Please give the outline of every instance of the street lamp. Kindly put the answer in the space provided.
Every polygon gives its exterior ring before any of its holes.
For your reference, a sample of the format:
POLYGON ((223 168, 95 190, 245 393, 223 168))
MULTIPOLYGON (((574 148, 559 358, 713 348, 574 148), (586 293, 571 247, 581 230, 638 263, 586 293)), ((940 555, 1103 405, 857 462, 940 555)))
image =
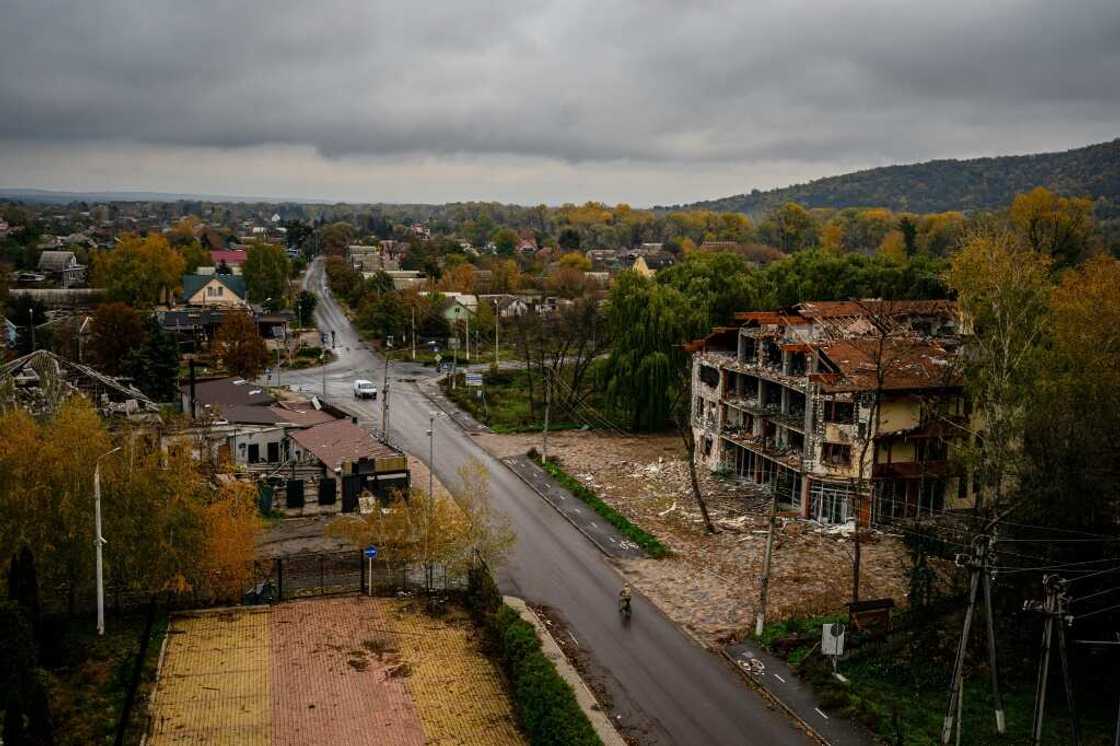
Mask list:
POLYGON ((105 631, 104 610, 103 568, 102 547, 106 542, 102 535, 101 518, 100 483, 100 464, 101 460, 121 449, 120 445, 96 459, 93 478, 94 486, 95 520, 96 575, 97 597, 97 631, 99 636, 103 636, 105 631))

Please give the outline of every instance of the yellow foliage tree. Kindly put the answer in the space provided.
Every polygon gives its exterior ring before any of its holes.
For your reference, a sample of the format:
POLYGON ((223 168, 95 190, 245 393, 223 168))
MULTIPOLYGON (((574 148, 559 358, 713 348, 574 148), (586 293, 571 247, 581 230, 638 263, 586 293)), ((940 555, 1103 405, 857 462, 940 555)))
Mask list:
POLYGON ((105 288, 108 299, 128 303, 135 306, 151 306, 162 302, 179 287, 186 263, 182 255, 171 247, 165 236, 152 233, 144 237, 128 234, 124 235, 112 250, 95 255, 92 270, 92 281, 95 286, 105 288))
POLYGON ((885 235, 879 246, 879 253, 892 260, 903 264, 907 258, 904 234, 899 230, 892 230, 885 235))
POLYGON ((842 225, 837 222, 828 222, 822 229, 820 235, 820 246, 823 251, 832 254, 840 254, 844 252, 844 233, 842 225))
POLYGON ((1093 203, 1089 198, 1062 197, 1042 187, 1037 187, 1029 192, 1017 195, 1010 208, 1009 215, 1011 221, 1033 250, 1053 257, 1056 266, 1066 266, 1074 264, 1089 252, 1094 234, 1093 203))
POLYGON ((206 583, 205 588, 214 598, 231 601, 239 599, 250 581, 256 549, 256 540, 261 527, 255 500, 254 486, 241 482, 230 482, 222 486, 217 497, 203 509, 203 521, 205 528, 205 549, 201 571, 206 583))

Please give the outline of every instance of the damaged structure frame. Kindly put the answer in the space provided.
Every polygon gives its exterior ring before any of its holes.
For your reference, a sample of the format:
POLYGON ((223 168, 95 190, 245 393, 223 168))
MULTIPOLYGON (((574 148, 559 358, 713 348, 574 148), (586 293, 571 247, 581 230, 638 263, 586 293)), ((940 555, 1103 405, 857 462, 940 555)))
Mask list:
POLYGON ((972 429, 956 362, 962 325, 954 303, 947 301, 870 301, 806 302, 790 309, 737 313, 738 326, 720 327, 686 347, 693 354, 691 412, 697 464, 764 486, 788 508, 826 524, 851 521, 858 504, 860 525, 881 524, 973 505, 972 479, 959 468, 953 454, 972 429))

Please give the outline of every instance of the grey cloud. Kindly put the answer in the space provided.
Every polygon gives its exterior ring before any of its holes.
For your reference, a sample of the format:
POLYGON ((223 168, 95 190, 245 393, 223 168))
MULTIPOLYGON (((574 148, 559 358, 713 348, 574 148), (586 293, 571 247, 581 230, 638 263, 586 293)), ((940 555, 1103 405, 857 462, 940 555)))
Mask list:
POLYGON ((1073 145, 1101 136, 1120 118, 1120 5, 1115 0, 954 2, 580 2, 508 2, 460 0, 442 5, 356 0, 245 0, 241 2, 146 0, 16 0, 7 4, 0 39, 0 140, 45 143, 115 142, 174 147, 311 146, 330 159, 357 156, 513 156, 570 162, 690 164, 765 161, 877 161, 1073 145))

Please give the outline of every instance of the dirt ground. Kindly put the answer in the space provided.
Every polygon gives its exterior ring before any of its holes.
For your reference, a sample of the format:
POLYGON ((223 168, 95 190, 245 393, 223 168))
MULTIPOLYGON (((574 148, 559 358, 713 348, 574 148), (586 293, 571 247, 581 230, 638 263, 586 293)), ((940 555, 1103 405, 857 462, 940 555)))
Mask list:
MULTIPOLYGON (((718 478, 701 469, 701 485, 720 533, 707 536, 692 493, 682 442, 677 435, 623 437, 592 432, 564 431, 549 435, 549 452, 568 471, 638 525, 656 535, 674 552, 668 559, 619 562, 620 568, 637 588, 676 621, 711 643, 740 638, 754 624, 765 545, 769 498, 756 487, 718 478)), ((783 513, 776 538, 768 607, 769 620, 841 610, 851 594, 853 545, 849 531, 826 527, 783 513)), ((890 597, 899 605, 905 605, 907 555, 897 538, 875 531, 863 541, 860 597, 866 599, 890 597)), ((485 448, 498 457, 521 454, 533 446, 540 448, 540 434, 482 434, 474 437, 485 448)))
POLYGON ((153 744, 202 743, 301 744, 314 743, 419 746, 423 744, 514 745, 523 743, 497 667, 479 652, 476 635, 464 611, 451 609, 444 617, 429 617, 406 599, 347 597, 290 602, 267 609, 239 609, 174 618, 154 703, 153 744))

